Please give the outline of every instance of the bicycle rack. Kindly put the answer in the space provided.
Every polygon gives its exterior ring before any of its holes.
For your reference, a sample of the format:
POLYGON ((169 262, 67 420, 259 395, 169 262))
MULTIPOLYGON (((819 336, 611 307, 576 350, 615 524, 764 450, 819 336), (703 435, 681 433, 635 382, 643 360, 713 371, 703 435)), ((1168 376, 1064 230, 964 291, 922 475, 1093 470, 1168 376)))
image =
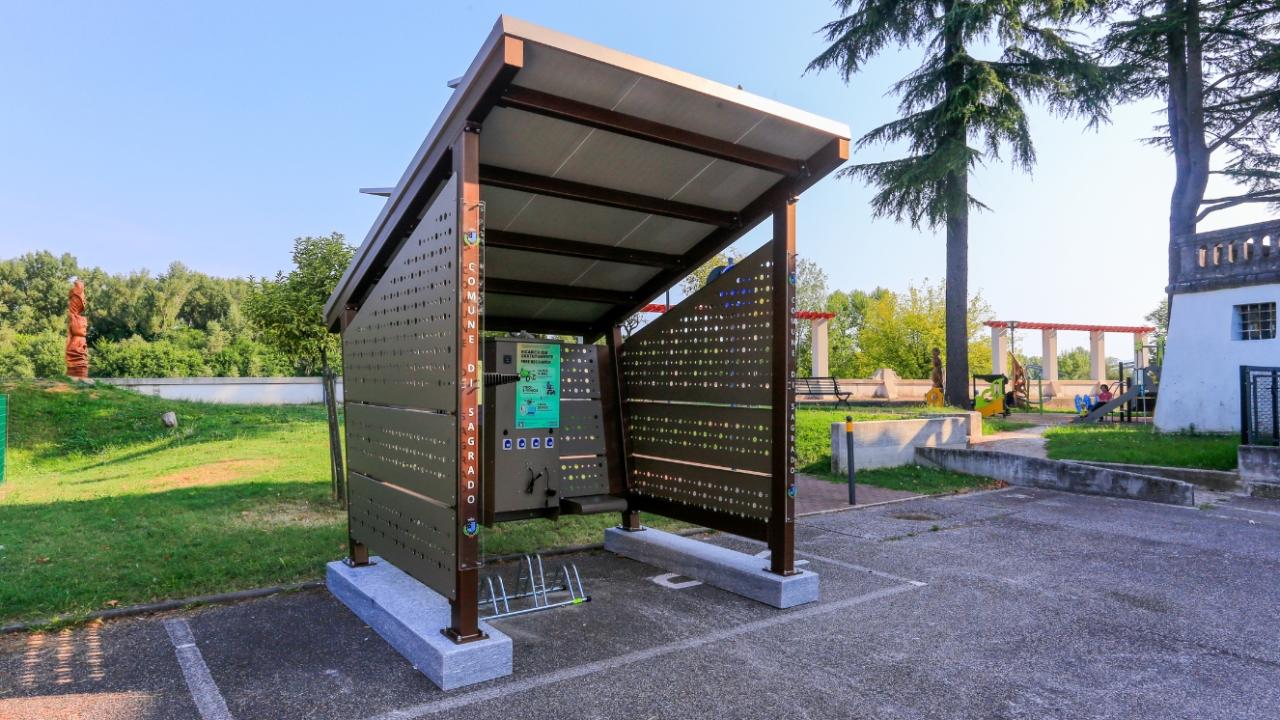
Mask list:
POLYGON ((560 582, 553 586, 549 585, 541 555, 525 554, 520 563, 520 571, 515 583, 515 592, 507 592, 504 579, 500 573, 485 576, 482 581, 479 608, 492 610, 492 614, 480 616, 482 620, 493 620, 578 604, 590 601, 590 596, 586 594, 576 563, 561 563, 560 568, 560 582))

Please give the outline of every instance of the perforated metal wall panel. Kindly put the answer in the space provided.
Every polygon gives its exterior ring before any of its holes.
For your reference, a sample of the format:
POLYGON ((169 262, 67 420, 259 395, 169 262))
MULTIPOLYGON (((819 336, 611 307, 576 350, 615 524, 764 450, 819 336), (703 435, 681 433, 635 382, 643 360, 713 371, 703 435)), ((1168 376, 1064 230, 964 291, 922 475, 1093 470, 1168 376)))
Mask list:
POLYGON ((458 248, 456 222, 456 182, 447 182, 364 301, 354 321, 343 331, 344 391, 346 400, 453 412, 457 406, 456 363, 458 248))
POLYGON ((352 536, 364 543, 372 550, 425 584, 452 599, 455 595, 455 514, 452 509, 356 473, 349 472, 349 512, 352 536))
POLYGON ((770 512, 770 476, 750 474, 697 465, 683 464, 655 458, 633 456, 629 465, 630 473, 629 490, 643 497, 647 496, 719 513, 758 520, 763 523, 768 520, 770 512))
POLYGON ((562 496, 571 498, 591 495, 606 494, 610 491, 607 470, 607 462, 604 456, 571 457, 562 457, 560 461, 560 491, 562 496))
POLYGON ((770 403, 771 341, 770 291, 771 265, 769 243, 630 337, 623 343, 622 360, 626 399, 754 405, 766 406, 770 403))
POLYGON ((628 404, 628 429, 632 453, 695 463, 712 464, 733 469, 767 473, 771 471, 770 461, 771 411, 766 408, 731 408, 716 406, 646 402, 633 402, 628 404))
POLYGON ((443 595, 453 598, 456 594, 458 474, 458 374, 459 250, 457 222, 457 182, 449 179, 343 331, 345 411, 348 449, 350 534, 354 540, 443 595))
POLYGON ((655 509, 712 527, 762 538, 771 513, 771 443, 774 430, 771 409, 771 242, 654 321, 625 340, 621 348, 622 379, 629 450, 627 490, 642 510, 650 500, 655 509))
POLYGON ((590 398, 599 399, 601 391, 599 377, 597 350, 595 345, 564 344, 561 351, 561 397, 565 399, 590 398))
POLYGON ((351 470, 373 479, 396 485, 448 505, 455 504, 457 492, 456 438, 456 418, 452 415, 353 403, 346 406, 346 421, 348 444, 348 465, 351 470))
POLYGON ((558 431, 558 448, 561 456, 568 456, 588 454, 599 454, 604 452, 604 428, 600 400, 562 400, 560 405, 561 419, 561 426, 558 431))

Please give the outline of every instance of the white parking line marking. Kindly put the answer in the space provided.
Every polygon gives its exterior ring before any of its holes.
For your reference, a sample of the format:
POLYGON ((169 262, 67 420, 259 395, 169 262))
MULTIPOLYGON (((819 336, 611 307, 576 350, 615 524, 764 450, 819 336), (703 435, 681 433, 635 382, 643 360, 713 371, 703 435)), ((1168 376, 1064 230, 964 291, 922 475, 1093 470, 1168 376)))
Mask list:
MULTIPOLYGON (((771 551, 767 549, 754 554, 754 557, 764 559, 771 558, 771 551)), ((807 560, 796 560, 793 564, 797 567, 809 564, 807 560)))
POLYGON ((928 583, 895 575, 863 566, 806 552, 796 551, 796 555, 804 555, 816 561, 830 564, 849 569, 865 572, 874 576, 889 580, 908 584, 915 587, 924 587, 928 583))
POLYGON ((392 711, 365 720, 410 720, 438 713, 455 710, 475 704, 609 670, 683 651, 696 649, 714 643, 797 621, 840 611, 854 606, 916 589, 916 585, 897 585, 844 600, 833 602, 774 616, 703 635, 623 655, 506 683, 501 685, 392 711))
POLYGON ((680 590, 702 585, 702 581, 691 579, 679 582, 673 581, 675 577, 683 577, 676 573, 666 573, 649 578, 651 582, 668 589, 680 590))
POLYGON ((186 620, 179 618, 173 618, 163 622, 172 643, 191 695, 202 720, 233 720, 225 701, 213 679, 200 651, 195 642, 194 636, 186 620))
MULTIPOLYGON (((907 584, 917 587, 926 587, 928 583, 903 577, 855 564, 802 551, 796 550, 794 555, 807 557, 816 561, 830 564, 849 569, 865 572, 874 576, 893 581, 907 584)), ((767 549, 756 554, 755 557, 768 557, 771 552, 767 549)), ((743 539, 753 543, 762 544, 762 541, 743 539)), ((798 566, 807 561, 800 560, 794 563, 798 566)))

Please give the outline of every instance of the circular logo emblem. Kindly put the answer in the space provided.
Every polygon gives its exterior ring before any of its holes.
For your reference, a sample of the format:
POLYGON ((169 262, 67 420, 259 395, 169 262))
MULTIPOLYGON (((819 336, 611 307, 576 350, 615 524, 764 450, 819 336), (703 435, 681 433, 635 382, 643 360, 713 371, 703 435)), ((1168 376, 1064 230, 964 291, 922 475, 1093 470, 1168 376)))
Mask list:
POLYGON ((478 522, 474 519, 469 519, 465 525, 463 531, 466 536, 471 537, 475 536, 478 532, 478 522))

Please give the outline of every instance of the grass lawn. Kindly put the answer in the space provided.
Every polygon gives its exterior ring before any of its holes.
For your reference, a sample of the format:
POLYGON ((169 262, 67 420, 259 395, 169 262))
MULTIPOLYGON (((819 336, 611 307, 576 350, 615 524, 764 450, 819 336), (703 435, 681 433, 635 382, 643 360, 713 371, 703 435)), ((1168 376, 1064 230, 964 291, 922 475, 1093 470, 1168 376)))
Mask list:
MULTIPOLYGON (((892 420, 913 418, 932 413, 955 412, 955 409, 934 409, 920 406, 891 406, 881 409, 856 408, 849 410, 824 409, 800 406, 796 411, 796 444, 797 470, 832 482, 843 483, 848 482, 843 475, 835 475, 830 472, 830 423, 843 422, 848 415, 852 415, 855 421, 892 420)), ((858 471, 857 483, 924 494, 942 493, 990 485, 991 480, 915 466, 858 471)))
POLYGON ((1149 425, 1104 424, 1100 425, 1060 425, 1045 431, 1048 457, 1055 459, 1085 460, 1221 470, 1236 469, 1239 438, 1234 435, 1219 435, 1157 432, 1149 425))
POLYGON ((813 407, 799 406, 796 410, 796 424, 795 449, 797 460, 797 469, 810 474, 820 465, 824 473, 830 468, 830 425, 834 422, 844 422, 847 416, 852 415, 855 421, 884 420, 895 420, 910 416, 907 410, 896 412, 886 410, 859 408, 838 410, 813 407))
MULTIPOLYGON (((60 383, 0 382, 0 393, 9 394, 9 457, 5 483, 0 484, 0 623, 66 614, 84 614, 95 609, 320 578, 324 563, 345 555, 345 514, 330 501, 326 421, 319 406, 259 407, 167 401, 108 386, 79 387, 60 383), (179 427, 165 429, 158 416, 169 409, 179 414, 179 427)), ((612 514, 553 521, 532 520, 481 531, 483 552, 494 555, 600 541, 602 529, 617 522, 612 514)), ((660 527, 678 524, 660 519, 644 519, 660 527)))
MULTIPOLYGON (((914 465, 857 471, 856 483, 860 485, 868 485, 890 489, 907 491, 918 494, 930 494, 947 493, 978 488, 996 487, 997 483, 989 478, 978 477, 914 465)), ((845 476, 832 474, 827 470, 809 473, 816 477, 839 484, 848 484, 845 476)))

